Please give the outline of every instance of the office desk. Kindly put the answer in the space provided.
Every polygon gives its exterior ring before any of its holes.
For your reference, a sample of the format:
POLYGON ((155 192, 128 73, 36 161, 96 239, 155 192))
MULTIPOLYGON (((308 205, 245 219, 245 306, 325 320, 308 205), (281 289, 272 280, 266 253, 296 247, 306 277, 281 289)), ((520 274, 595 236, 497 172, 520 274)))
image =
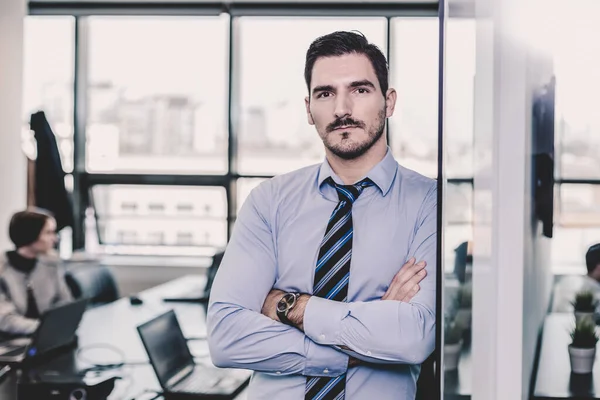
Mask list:
MULTIPOLYGON (((113 400, 132 399, 147 389, 158 390, 159 386, 137 332, 136 327, 146 321, 170 309, 175 311, 185 336, 190 339, 189 346, 198 363, 210 363, 206 341, 205 306, 201 304, 187 303, 163 302, 162 297, 192 287, 203 288, 205 277, 193 275, 184 277, 147 290, 139 294, 144 303, 140 305, 131 305, 127 297, 109 304, 86 311, 81 322, 78 332, 80 355, 76 356, 76 351, 66 353, 39 367, 39 371, 55 371, 61 374, 72 374, 91 365, 85 361, 91 361, 100 364, 124 362, 128 364, 122 369, 120 375, 125 378, 118 381, 109 399, 113 400), (112 349, 118 349, 119 353, 112 349)), ((0 399, 5 400, 16 399, 17 373, 13 371, 0 385, 0 399)), ((246 399, 245 390, 235 400, 246 399)))
POLYGON ((561 314, 555 313, 549 315, 545 318, 534 395, 534 399, 571 399, 575 398, 600 399, 600 366, 599 353, 597 353, 593 373, 588 375, 579 375, 571 373, 569 356, 567 347, 571 341, 569 332, 574 323, 574 315, 565 313, 561 314))

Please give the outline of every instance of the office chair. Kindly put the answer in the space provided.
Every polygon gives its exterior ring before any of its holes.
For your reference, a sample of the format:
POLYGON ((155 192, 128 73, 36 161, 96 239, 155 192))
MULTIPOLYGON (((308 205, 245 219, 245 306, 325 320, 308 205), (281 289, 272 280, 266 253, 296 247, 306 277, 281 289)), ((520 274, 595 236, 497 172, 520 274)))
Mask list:
POLYGON ((65 274, 65 278, 67 285, 71 291, 73 297, 77 299, 85 297, 89 299, 92 306, 109 303, 118 299, 119 295, 117 285, 112 273, 107 266, 97 264, 91 265, 82 265, 69 268, 65 274))

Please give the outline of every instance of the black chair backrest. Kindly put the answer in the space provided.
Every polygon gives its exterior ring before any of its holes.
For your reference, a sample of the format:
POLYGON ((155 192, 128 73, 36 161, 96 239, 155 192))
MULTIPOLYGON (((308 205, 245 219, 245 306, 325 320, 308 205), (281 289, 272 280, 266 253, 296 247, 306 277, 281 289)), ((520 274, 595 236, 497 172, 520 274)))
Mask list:
POLYGON ((117 300, 119 296, 117 285, 112 273, 108 267, 98 264, 86 265, 74 266, 68 269, 65 276, 66 282, 73 296, 78 299, 84 297, 89 299, 91 304, 102 304, 111 302, 117 300))
POLYGON ((212 263, 207 272, 207 281, 204 292, 204 297, 209 298, 212 285, 219 267, 222 261, 224 255, 224 251, 219 251, 213 256, 212 263))

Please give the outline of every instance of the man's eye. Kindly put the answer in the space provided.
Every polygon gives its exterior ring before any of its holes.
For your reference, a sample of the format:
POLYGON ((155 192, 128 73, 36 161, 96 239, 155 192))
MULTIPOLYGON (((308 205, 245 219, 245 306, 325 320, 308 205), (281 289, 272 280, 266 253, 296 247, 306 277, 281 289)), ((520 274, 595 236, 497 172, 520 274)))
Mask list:
POLYGON ((364 88, 359 88, 357 89, 358 93, 362 94, 367 93, 368 93, 368 90, 364 88))
POLYGON ((321 92, 317 97, 317 98, 328 97, 329 97, 330 93, 328 92, 321 92))

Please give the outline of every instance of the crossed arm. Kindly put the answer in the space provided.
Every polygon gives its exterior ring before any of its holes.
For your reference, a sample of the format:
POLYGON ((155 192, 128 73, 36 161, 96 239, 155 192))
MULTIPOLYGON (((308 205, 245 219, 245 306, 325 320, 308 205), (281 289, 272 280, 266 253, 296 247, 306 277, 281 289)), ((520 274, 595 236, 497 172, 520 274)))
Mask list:
POLYGON ((304 295, 291 318, 295 326, 281 324, 274 313, 274 304, 282 295, 273 289, 276 272, 275 250, 268 221, 256 205, 265 203, 255 200, 255 190, 246 202, 237 220, 235 229, 213 286, 208 312, 209 347, 213 363, 221 367, 242 368, 277 374, 298 374, 310 376, 336 376, 346 372, 348 367, 355 365, 356 360, 344 352, 351 350, 366 361, 375 362, 420 364, 433 350, 435 339, 435 279, 422 280, 424 276, 418 274, 427 264, 435 266, 436 226, 434 208, 432 218, 424 218, 410 251, 414 258, 425 261, 421 264, 412 262, 405 265, 396 276, 382 300, 367 302, 342 303, 304 295))

